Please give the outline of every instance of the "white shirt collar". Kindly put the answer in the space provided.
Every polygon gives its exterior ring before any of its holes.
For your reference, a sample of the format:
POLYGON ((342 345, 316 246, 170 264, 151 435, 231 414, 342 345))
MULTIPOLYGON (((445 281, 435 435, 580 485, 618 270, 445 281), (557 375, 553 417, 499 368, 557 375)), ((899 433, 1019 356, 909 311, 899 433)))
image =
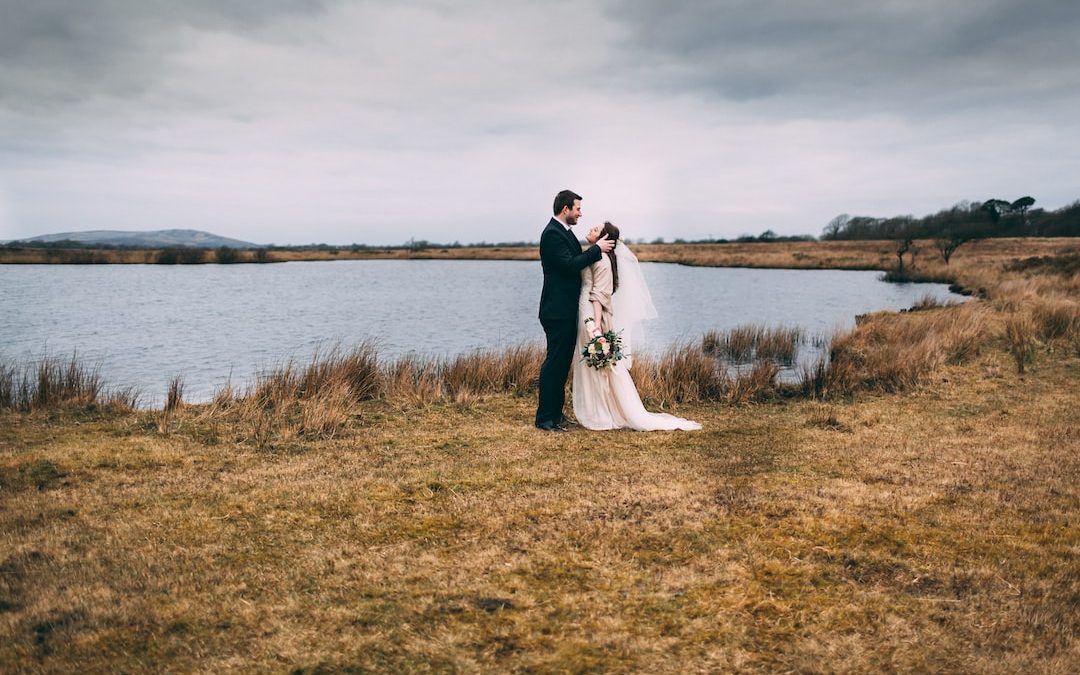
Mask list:
POLYGON ((570 231, 571 231, 571 226, 566 223, 560 216, 557 215, 552 217, 557 221, 563 226, 565 230, 570 231))

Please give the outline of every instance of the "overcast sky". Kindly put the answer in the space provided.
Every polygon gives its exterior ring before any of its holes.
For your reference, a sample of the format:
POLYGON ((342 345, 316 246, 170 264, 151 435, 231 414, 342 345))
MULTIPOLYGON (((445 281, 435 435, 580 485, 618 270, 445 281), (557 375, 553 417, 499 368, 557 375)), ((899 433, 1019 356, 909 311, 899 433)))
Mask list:
POLYGON ((1080 198, 1080 5, 1072 0, 734 0, 663 2, 640 0, 514 1, 214 0, 0 0, 0 240, 69 230, 194 228, 259 243, 402 243, 411 237, 446 242, 537 240, 556 192, 566 186, 582 194, 585 224, 613 219, 630 238, 729 237, 764 231, 817 235, 835 215, 923 215, 966 199, 1036 197, 1038 206, 1054 210, 1080 198))

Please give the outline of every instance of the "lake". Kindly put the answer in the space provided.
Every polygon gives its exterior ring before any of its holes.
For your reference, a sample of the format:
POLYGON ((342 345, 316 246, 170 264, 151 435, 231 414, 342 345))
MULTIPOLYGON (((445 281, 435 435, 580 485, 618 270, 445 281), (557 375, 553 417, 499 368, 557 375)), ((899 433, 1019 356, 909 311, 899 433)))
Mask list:
MULTIPOLYGON (((539 261, 380 260, 304 262, 258 265, 0 265, 0 358, 21 363, 45 353, 69 356, 75 349, 86 364, 99 364, 107 384, 139 387, 144 403, 159 404, 171 377, 183 373, 187 401, 206 401, 224 382, 247 383, 255 372, 291 359, 306 361, 316 348, 374 340, 383 359, 414 352, 426 355, 453 355, 478 349, 544 340, 537 314, 542 279, 539 261)), ((811 340, 854 325, 854 316, 874 310, 907 308, 926 294, 945 301, 964 299, 938 284, 891 284, 880 281, 880 272, 688 267, 661 263, 642 263, 660 318, 647 324, 646 348, 654 353, 682 340, 699 340, 704 331, 748 324, 799 326, 810 339, 799 356, 802 364, 816 358, 811 340)))

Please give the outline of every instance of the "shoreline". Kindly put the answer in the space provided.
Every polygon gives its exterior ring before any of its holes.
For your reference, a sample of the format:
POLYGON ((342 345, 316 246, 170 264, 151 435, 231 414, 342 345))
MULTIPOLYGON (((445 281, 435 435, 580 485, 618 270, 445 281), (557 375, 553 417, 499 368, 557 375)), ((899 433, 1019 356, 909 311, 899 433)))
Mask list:
MULTIPOLYGON (((230 251, 228 262, 217 261, 214 250, 190 249, 188 260, 171 258, 172 262, 160 262, 161 254, 169 249, 96 249, 0 248, 0 265, 43 264, 266 264, 270 263, 345 260, 510 260, 537 261, 539 257, 535 246, 498 246, 492 247, 431 248, 418 251, 384 248, 355 250, 345 247, 322 250, 283 249, 230 251)), ((896 268, 895 242, 884 240, 861 241, 757 242, 710 244, 633 244, 634 250, 642 262, 667 262, 692 266, 760 268, 769 269, 839 269, 861 271, 888 271, 896 268)), ((999 238, 969 242, 956 251, 953 262, 1012 258, 1016 259, 1068 253, 1080 253, 1080 238, 999 238)), ((913 247, 915 255, 909 254, 916 270, 943 271, 948 269, 929 240, 917 240, 913 247)))
MULTIPOLYGON (((777 376, 779 381, 789 385, 798 382, 802 368, 821 356, 822 342, 827 340, 829 333, 840 325, 854 326, 865 314, 888 310, 906 312, 916 308, 919 303, 925 300, 927 294, 936 295, 939 291, 928 289, 909 289, 904 291, 896 291, 905 297, 894 304, 853 306, 845 313, 836 317, 830 328, 822 328, 818 334, 800 341, 798 362, 782 365, 777 376)), ((233 363, 219 369, 221 376, 188 382, 188 388, 195 396, 188 402, 199 403, 209 403, 221 387, 217 382, 224 380, 224 373, 239 373, 239 377, 232 382, 249 382, 255 380, 259 369, 244 362, 244 354, 238 352, 233 363)), ((144 378, 114 379, 117 371, 115 366, 103 370, 109 385, 114 387, 137 386, 142 393, 138 407, 142 409, 159 408, 164 400, 164 380, 146 382, 144 378)), ((823 271, 830 268, 798 268, 770 267, 761 265, 753 267, 727 267, 722 269, 745 270, 755 277, 769 278, 768 271, 790 269, 793 276, 782 275, 786 279, 796 278, 802 280, 794 283, 802 287, 812 287, 816 282, 808 275, 794 274, 798 272, 823 271)), ((838 282, 845 288, 849 285, 870 284, 879 284, 878 270, 832 269, 828 271, 861 272, 858 279, 847 278, 838 282)), ((449 361, 481 351, 490 351, 476 347, 459 352, 437 353, 419 352, 418 358, 432 362, 449 361)), ((715 266, 704 264, 700 261, 684 261, 676 258, 677 251, 666 251, 667 255, 654 256, 657 263, 704 269, 715 266)), ((268 353, 281 354, 275 359, 270 359, 273 365, 293 358, 302 364, 308 357, 307 353, 289 355, 286 351, 271 346, 268 353)), ((693 343, 700 342, 706 333, 715 333, 719 322, 710 322, 698 327, 693 336, 693 343)), ((669 348, 659 343, 647 355, 658 358, 670 358, 669 348)), ((322 347, 314 347, 316 351, 335 344, 347 348, 351 346, 348 341, 335 339, 321 343, 322 347)), ((50 271, 39 268, 32 276, 46 282, 51 276, 50 271)), ((383 358, 390 362, 408 358, 407 354, 395 353, 383 358)), ((203 279, 199 272, 186 272, 181 275, 188 279, 203 279)), ((942 285, 935 287, 943 290, 946 285, 939 279, 925 279, 925 283, 937 283, 942 285)), ((244 274, 237 269, 227 273, 230 278, 244 274)), ((956 302, 962 299, 953 297, 947 300, 942 293, 942 302, 956 302)), ((743 362, 728 364, 733 369, 748 365, 743 362)), ((109 274, 91 273, 91 277, 109 278, 109 274)), ((519 249, 513 253, 527 252, 534 253, 531 249, 519 249)), ((772 319, 779 323, 789 320, 781 317, 772 319)), ((104 348, 100 345, 94 345, 98 353, 104 348)), ((535 338, 522 344, 537 342, 535 338)), ((450 260, 463 260, 467 258, 457 257, 450 260)), ((64 353, 56 353, 52 355, 63 357, 64 353)), ((173 372, 183 375, 183 370, 173 372)), ((124 364, 119 364, 122 373, 124 364)), ((682 339, 690 337, 688 332, 682 339)), ((522 268, 515 267, 520 273, 522 268)), ((403 269, 409 266, 398 266, 403 269)), ((151 276, 158 277, 160 273, 151 276)))

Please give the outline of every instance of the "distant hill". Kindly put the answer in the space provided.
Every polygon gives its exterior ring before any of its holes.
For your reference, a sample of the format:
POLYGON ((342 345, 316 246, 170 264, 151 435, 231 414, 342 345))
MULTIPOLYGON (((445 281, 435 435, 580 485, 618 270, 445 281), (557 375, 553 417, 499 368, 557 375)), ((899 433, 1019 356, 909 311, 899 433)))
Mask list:
POLYGON ((261 248, 261 245, 216 235, 207 232, 187 229, 170 229, 153 231, 120 231, 106 230, 56 233, 17 240, 8 243, 32 242, 49 243, 64 241, 73 241, 88 245, 104 245, 155 248, 174 247, 217 248, 225 246, 235 248, 261 248))

